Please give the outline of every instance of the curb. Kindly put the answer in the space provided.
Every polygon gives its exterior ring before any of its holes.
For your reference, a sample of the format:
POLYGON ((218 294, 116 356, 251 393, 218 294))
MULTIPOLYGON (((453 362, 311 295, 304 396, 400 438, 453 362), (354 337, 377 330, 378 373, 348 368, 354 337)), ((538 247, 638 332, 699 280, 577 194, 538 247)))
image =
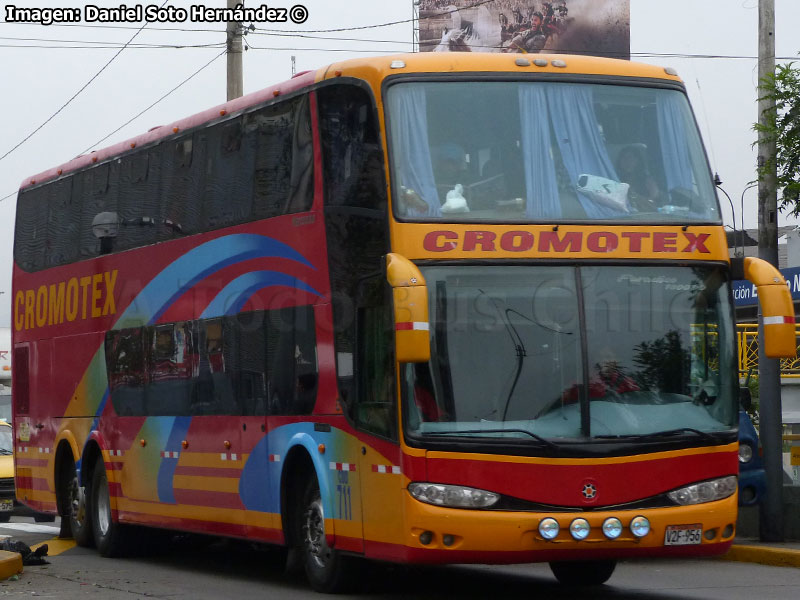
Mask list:
POLYGON ((755 563, 774 566, 793 567, 800 567, 800 550, 778 548, 761 546, 733 545, 729 551, 724 555, 720 557, 723 560, 755 563))
POLYGON ((23 569, 22 557, 19 553, 0 550, 0 580, 4 580, 16 574, 22 573, 23 569))

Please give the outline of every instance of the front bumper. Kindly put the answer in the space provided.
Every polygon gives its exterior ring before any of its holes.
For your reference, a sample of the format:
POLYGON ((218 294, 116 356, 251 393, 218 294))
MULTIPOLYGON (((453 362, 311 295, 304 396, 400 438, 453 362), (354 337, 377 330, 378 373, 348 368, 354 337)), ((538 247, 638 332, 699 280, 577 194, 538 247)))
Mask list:
POLYGON ((652 509, 583 511, 540 513, 467 510, 443 508, 422 503, 405 494, 405 509, 406 523, 403 556, 385 556, 381 558, 428 563, 507 563, 628 558, 640 556, 709 556, 725 553, 734 541, 737 514, 737 493, 723 500, 695 505, 652 509), (665 531, 669 525, 697 525, 703 532, 699 545, 665 546, 665 531), (583 541, 574 541, 569 532, 569 523, 578 516, 587 519, 592 527, 589 536, 583 541), (547 516, 556 519, 562 528, 554 540, 544 540, 538 532, 538 523, 547 516), (603 535, 601 527, 604 520, 612 516, 620 519, 626 528, 618 539, 610 540, 603 535), (634 537, 626 526, 637 515, 645 516, 650 522, 652 531, 642 538, 634 537), (428 536, 431 542, 423 543, 428 536))

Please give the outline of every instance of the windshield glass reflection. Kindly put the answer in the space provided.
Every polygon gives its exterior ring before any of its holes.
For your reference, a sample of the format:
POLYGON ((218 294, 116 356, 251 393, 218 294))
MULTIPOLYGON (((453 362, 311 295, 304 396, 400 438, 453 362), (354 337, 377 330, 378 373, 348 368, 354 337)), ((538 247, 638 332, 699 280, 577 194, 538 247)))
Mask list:
POLYGON ((733 334, 727 282, 717 267, 520 267, 449 266, 424 268, 430 299, 432 357, 430 362, 403 366, 406 425, 412 435, 518 438, 541 444, 546 440, 600 440, 659 435, 686 435, 702 438, 709 433, 729 431, 736 425, 736 388, 733 334))

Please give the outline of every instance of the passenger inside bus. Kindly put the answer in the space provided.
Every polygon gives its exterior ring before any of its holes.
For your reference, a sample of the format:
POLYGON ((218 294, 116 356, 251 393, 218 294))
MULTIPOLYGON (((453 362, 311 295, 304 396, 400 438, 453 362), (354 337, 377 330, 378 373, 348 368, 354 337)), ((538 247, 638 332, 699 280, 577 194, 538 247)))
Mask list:
POLYGON ((660 188, 654 177, 651 176, 645 154, 648 148, 643 144, 632 144, 622 148, 617 156, 616 169, 619 181, 629 184, 628 199, 632 207, 639 212, 655 212, 659 206, 665 203, 664 193, 660 188))

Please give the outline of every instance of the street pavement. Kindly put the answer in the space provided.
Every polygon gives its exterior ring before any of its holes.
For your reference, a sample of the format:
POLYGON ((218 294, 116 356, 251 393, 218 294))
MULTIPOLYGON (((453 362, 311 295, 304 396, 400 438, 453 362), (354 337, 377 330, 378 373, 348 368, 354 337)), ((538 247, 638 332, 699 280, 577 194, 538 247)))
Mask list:
MULTIPOLYGON (((726 559, 641 561, 623 561, 608 584, 587 592, 557 585, 546 564, 501 566, 399 567, 364 562, 358 598, 437 598, 447 597, 484 598, 599 598, 635 600, 721 599, 778 600, 795 597, 800 584, 800 543, 763 544, 751 539, 739 539, 726 559)), ((247 598, 319 598, 301 577, 284 574, 280 555, 246 543, 193 536, 175 539, 151 555, 122 559, 102 559, 94 550, 76 547, 71 540, 58 540, 59 523, 34 523, 32 518, 14 517, 10 523, 0 525, 0 538, 22 541, 34 548, 47 542, 50 565, 25 567, 23 573, 0 582, 0 596, 17 595, 70 599, 91 596, 104 600, 148 598, 192 599, 247 598)))

